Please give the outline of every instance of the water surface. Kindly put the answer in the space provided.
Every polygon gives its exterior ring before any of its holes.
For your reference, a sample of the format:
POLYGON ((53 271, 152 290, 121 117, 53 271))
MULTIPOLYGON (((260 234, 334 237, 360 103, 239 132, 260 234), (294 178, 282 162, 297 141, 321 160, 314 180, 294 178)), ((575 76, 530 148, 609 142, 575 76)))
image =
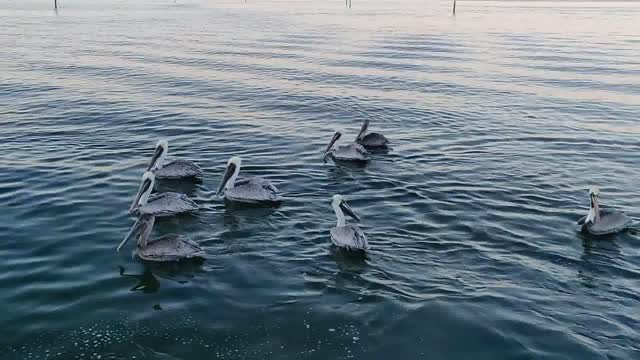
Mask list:
POLYGON ((640 357, 640 238, 628 232, 599 242, 576 233, 575 220, 587 212, 587 186, 600 184, 603 202, 640 219, 640 140, 640 5, 632 3, 512 3, 458 2, 457 17, 450 16, 450 2, 355 1, 349 11, 342 2, 280 1, 64 1, 56 15, 48 1, 7 1, 0 5, 0 223, 0 359, 87 358, 224 359, 522 359, 631 359, 640 357), (131 257, 131 247, 117 254, 114 249, 133 223, 126 212, 157 139, 168 139, 171 157, 196 160, 207 174, 200 184, 162 184, 158 189, 186 191, 203 207, 199 213, 157 223, 154 234, 181 233, 202 244, 208 255, 204 264, 151 266, 131 257), (288 200, 274 210, 227 208, 214 194, 229 156, 243 156, 242 174, 263 176, 276 183, 288 200), (322 163, 321 153, 336 128, 344 131, 344 141, 354 138, 363 118, 390 138, 394 148, 387 154, 377 154, 365 169, 322 163), (373 251, 364 259, 350 257, 330 247, 328 231, 336 223, 329 198, 341 192, 361 217, 373 251))

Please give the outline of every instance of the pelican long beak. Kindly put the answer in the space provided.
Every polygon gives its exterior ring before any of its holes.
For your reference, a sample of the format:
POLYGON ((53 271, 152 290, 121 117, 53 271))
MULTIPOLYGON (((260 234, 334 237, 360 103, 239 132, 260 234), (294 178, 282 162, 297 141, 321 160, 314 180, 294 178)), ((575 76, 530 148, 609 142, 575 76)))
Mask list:
POLYGON ((149 179, 145 179, 141 184, 137 193, 129 209, 129 214, 133 213, 139 204, 139 202, 144 193, 148 191, 152 184, 151 180, 149 179))
POLYGON ((157 146, 153 155, 150 161, 146 170, 147 171, 151 171, 156 170, 160 167, 156 163, 164 151, 163 147, 161 146, 157 146))
POLYGON ((332 148, 335 143, 342 135, 340 132, 336 132, 333 136, 330 142, 325 150, 323 154, 326 155, 330 152, 332 148))
POLYGON ((130 238, 137 236, 140 232, 144 223, 138 219, 134 224, 130 230, 122 241, 118 246, 115 251, 120 251, 121 248, 127 243, 130 238))
POLYGON ((590 209, 586 218, 584 221, 584 225, 586 225, 590 223, 593 224, 595 220, 595 215, 596 213, 594 208, 590 208, 590 209))
POLYGON ((347 202, 343 200, 340 204, 340 207, 344 213, 348 215, 357 221, 361 221, 360 220, 359 216, 355 214, 351 207, 349 206, 347 202))
POLYGON ((594 222, 596 222, 600 221, 600 214, 599 199, 598 195, 592 195, 592 209, 594 213, 594 222))
POLYGON ((598 222, 600 219, 600 210, 598 202, 598 195, 595 193, 590 193, 590 208, 587 216, 584 221, 585 225, 590 223, 592 224, 598 222))
POLYGON ((227 183, 233 175, 234 174, 236 169, 236 165, 233 163, 229 163, 226 170, 219 188, 216 193, 216 196, 219 196, 224 190, 227 183))
POLYGON ((359 141, 365 134, 368 128, 369 124, 369 120, 365 120, 362 125, 361 129, 356 138, 356 141, 359 141))

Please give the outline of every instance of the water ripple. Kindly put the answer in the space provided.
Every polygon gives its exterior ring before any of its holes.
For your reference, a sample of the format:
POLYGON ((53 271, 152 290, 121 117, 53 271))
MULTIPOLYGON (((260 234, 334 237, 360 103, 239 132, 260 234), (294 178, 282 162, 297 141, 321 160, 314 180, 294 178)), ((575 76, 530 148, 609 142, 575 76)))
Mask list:
POLYGON ((456 18, 444 16, 450 7, 372 1, 345 10, 341 4, 300 2, 271 3, 198 1, 153 2, 64 3, 57 16, 34 1, 11 3, 1 10, 0 122, 4 140, 0 143, 0 257, 0 304, 7 310, 1 316, 0 359, 79 358, 108 359, 217 357, 222 358, 467 358, 606 359, 630 359, 637 355, 640 260, 636 233, 626 233, 600 241, 579 235, 575 222, 588 209, 587 187, 599 183, 604 204, 615 206, 637 219, 640 86, 635 5, 460 2, 456 18), (199 183, 160 183, 157 190, 185 192, 202 206, 197 214, 158 221, 153 234, 180 233, 200 243, 208 253, 203 264, 151 265, 131 258, 131 249, 118 253, 113 250, 133 223, 126 212, 157 138, 170 140, 170 157, 196 160, 207 174, 199 183), (242 174, 267 177, 283 191, 286 201, 277 209, 228 208, 214 196, 229 156, 243 156, 242 174), (367 167, 323 163, 322 153, 335 129, 344 132, 343 143, 354 139, 364 118, 392 140, 390 152, 373 154, 367 167), (328 231, 336 222, 330 203, 334 193, 343 193, 358 214, 373 249, 364 259, 331 248, 328 231))

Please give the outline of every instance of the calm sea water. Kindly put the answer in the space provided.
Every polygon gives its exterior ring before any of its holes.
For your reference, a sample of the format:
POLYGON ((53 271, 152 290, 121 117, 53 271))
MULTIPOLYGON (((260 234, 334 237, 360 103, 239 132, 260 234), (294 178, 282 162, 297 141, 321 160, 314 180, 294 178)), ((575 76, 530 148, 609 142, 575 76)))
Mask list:
POLYGON ((185 359, 510 359, 639 359, 640 355, 640 236, 628 233, 597 241, 577 234, 574 220, 586 213, 588 185, 600 184, 603 202, 640 219, 640 3, 458 3, 458 16, 451 17, 449 1, 354 1, 351 11, 340 1, 97 1, 64 0, 57 15, 48 1, 2 1, 0 17, 0 358, 185 359), (209 255, 202 265, 148 266, 115 247, 133 223, 126 213, 156 140, 169 139, 171 157, 196 160, 207 173, 201 184, 161 184, 160 190, 182 190, 203 206, 199 213, 158 223, 154 234, 181 233, 200 243, 209 255), (271 178, 287 196, 279 209, 228 209, 214 194, 229 156, 243 156, 243 174, 271 178), (366 118, 391 139, 394 149, 361 168, 322 163, 321 153, 336 128, 350 140, 366 118), (336 192, 345 195, 359 214, 373 250, 365 259, 348 256, 331 248, 328 231, 336 222, 329 201, 336 192))

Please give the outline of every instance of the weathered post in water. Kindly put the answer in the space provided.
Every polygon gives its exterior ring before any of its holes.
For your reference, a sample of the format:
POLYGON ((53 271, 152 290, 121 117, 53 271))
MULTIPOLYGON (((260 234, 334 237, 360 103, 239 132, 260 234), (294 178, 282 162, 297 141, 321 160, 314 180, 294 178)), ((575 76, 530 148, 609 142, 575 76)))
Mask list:
POLYGON ((456 0, 454 0, 453 3, 453 15, 457 14, 456 13, 456 0))
POLYGON ((57 11, 57 0, 54 0, 54 7, 57 11))

